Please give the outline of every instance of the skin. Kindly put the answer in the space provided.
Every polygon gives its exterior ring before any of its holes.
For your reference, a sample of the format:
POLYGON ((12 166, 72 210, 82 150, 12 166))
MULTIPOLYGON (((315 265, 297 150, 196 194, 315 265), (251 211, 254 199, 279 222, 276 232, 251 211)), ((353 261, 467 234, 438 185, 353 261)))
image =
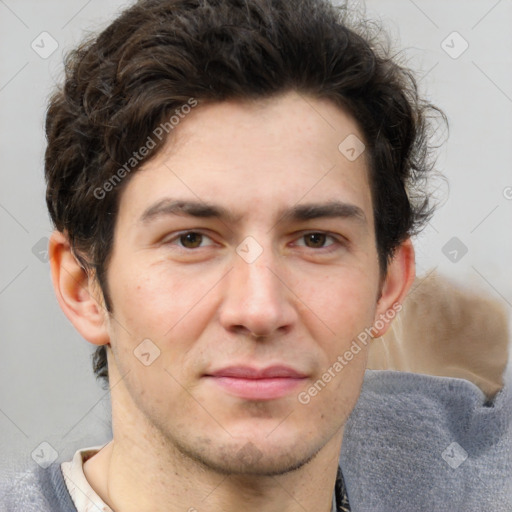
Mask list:
MULTIPOLYGON (((131 177, 122 193, 107 278, 114 315, 106 314, 97 281, 82 270, 71 253, 65 234, 54 232, 50 244, 52 279, 61 308, 84 338, 95 345, 107 344, 112 403, 113 440, 84 464, 85 476, 102 499, 116 512, 151 511, 330 511, 344 424, 359 396, 367 360, 367 346, 361 345, 361 351, 307 404, 299 403, 298 394, 309 389, 351 344, 356 337, 396 304, 402 301, 414 278, 414 253, 409 239, 398 248, 385 276, 380 275, 375 238, 371 195, 365 154, 350 162, 337 148, 350 133, 364 139, 354 119, 332 103, 291 92, 271 100, 248 103, 232 101, 200 105, 183 119, 164 149, 131 177), (247 365, 260 368, 285 363, 306 375, 292 391, 278 399, 258 400, 235 397, 204 374, 231 365, 247 365), (143 212, 165 197, 217 203, 239 218, 234 221, 163 214, 141 223, 143 212), (325 203, 334 199, 358 207, 364 216, 302 220, 282 220, 279 211, 301 203, 325 203), (146 367, 133 353, 143 339, 149 339, 160 349, 160 356, 146 367), (235 250, 250 235, 263 251, 255 261, 248 263, 235 250), (184 231, 193 231, 202 235, 180 238, 184 231), (313 240, 305 234, 320 233, 313 240)), ((381 336, 390 326, 387 322, 377 335, 381 336)))

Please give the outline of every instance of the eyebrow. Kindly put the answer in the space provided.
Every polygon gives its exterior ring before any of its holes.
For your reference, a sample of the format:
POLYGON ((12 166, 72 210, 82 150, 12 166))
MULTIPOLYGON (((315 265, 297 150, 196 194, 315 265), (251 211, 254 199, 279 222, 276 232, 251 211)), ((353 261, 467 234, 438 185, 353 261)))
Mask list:
MULTIPOLYGON (((187 216, 201 218, 215 218, 227 223, 235 224, 241 219, 242 215, 235 215, 223 206, 209 203, 187 200, 178 200, 170 198, 164 198, 146 209, 140 217, 139 222, 146 224, 160 217, 173 216, 187 216)), ((280 211, 278 217, 279 221, 304 221, 321 218, 335 218, 352 219, 361 223, 367 223, 366 215, 361 208, 353 204, 333 200, 325 203, 310 203, 297 205, 280 211)))

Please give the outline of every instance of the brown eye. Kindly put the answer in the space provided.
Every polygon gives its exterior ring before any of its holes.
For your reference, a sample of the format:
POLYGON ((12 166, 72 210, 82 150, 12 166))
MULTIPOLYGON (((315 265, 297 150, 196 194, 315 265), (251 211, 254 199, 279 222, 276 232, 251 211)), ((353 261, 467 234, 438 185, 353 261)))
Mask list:
POLYGON ((310 233, 305 235, 304 234, 304 239, 312 243, 310 244, 312 245, 308 245, 308 247, 317 248, 322 247, 324 244, 328 235, 324 233, 310 233))
POLYGON ((203 236, 201 233, 191 232, 183 234, 179 237, 180 242, 182 243, 183 247, 190 249, 196 248, 200 246, 203 238, 203 236))
POLYGON ((319 232, 312 231, 301 235, 295 243, 304 250, 304 248, 309 249, 313 249, 313 251, 307 251, 311 254, 315 254, 319 256, 331 254, 335 253, 348 247, 347 243, 343 237, 321 231, 319 232))

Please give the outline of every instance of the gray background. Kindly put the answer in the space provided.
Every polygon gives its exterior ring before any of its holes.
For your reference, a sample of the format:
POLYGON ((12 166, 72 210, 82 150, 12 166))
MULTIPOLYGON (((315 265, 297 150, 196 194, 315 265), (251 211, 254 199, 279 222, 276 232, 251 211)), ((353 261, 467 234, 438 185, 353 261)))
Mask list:
MULTIPOLYGON (((69 459, 77 448, 103 443, 109 438, 109 397, 94 379, 90 359, 93 348, 79 336, 58 307, 51 284, 49 266, 39 251, 52 231, 44 202, 43 157, 45 144, 43 129, 45 106, 50 91, 62 75, 62 55, 90 31, 105 27, 126 2, 110 0, 0 0, 0 169, 2 180, 0 191, 0 226, 2 243, 0 273, 0 455, 24 464, 31 463, 31 455, 41 442, 49 442, 61 460, 69 459), (30 46, 35 39, 41 53, 51 48, 49 38, 42 49, 40 33, 46 30, 59 45, 52 55, 44 59, 30 46)), ((423 94, 446 112, 450 122, 450 138, 439 151, 438 167, 448 179, 449 189, 441 183, 439 191, 446 201, 422 235, 416 241, 419 275, 436 268, 501 299, 512 312, 512 228, 512 52, 512 2, 503 1, 367 0, 367 16, 381 19, 418 75, 423 94), (453 58, 463 47, 464 39, 470 47, 457 58, 453 58), (456 262, 449 251, 458 250, 456 262), (446 245, 454 237, 456 246, 446 245), (461 258, 463 246, 468 252, 461 258)))

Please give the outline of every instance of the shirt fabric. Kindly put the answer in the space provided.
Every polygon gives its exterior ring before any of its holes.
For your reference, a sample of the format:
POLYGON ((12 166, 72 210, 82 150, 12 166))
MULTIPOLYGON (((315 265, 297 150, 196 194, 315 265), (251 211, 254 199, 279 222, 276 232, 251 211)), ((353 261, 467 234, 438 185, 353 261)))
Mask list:
POLYGON ((83 464, 100 450, 104 445, 80 449, 75 452, 72 461, 62 463, 61 466, 62 473, 69 493, 75 505, 77 512, 113 512, 111 508, 101 499, 88 482, 83 471, 83 464))

